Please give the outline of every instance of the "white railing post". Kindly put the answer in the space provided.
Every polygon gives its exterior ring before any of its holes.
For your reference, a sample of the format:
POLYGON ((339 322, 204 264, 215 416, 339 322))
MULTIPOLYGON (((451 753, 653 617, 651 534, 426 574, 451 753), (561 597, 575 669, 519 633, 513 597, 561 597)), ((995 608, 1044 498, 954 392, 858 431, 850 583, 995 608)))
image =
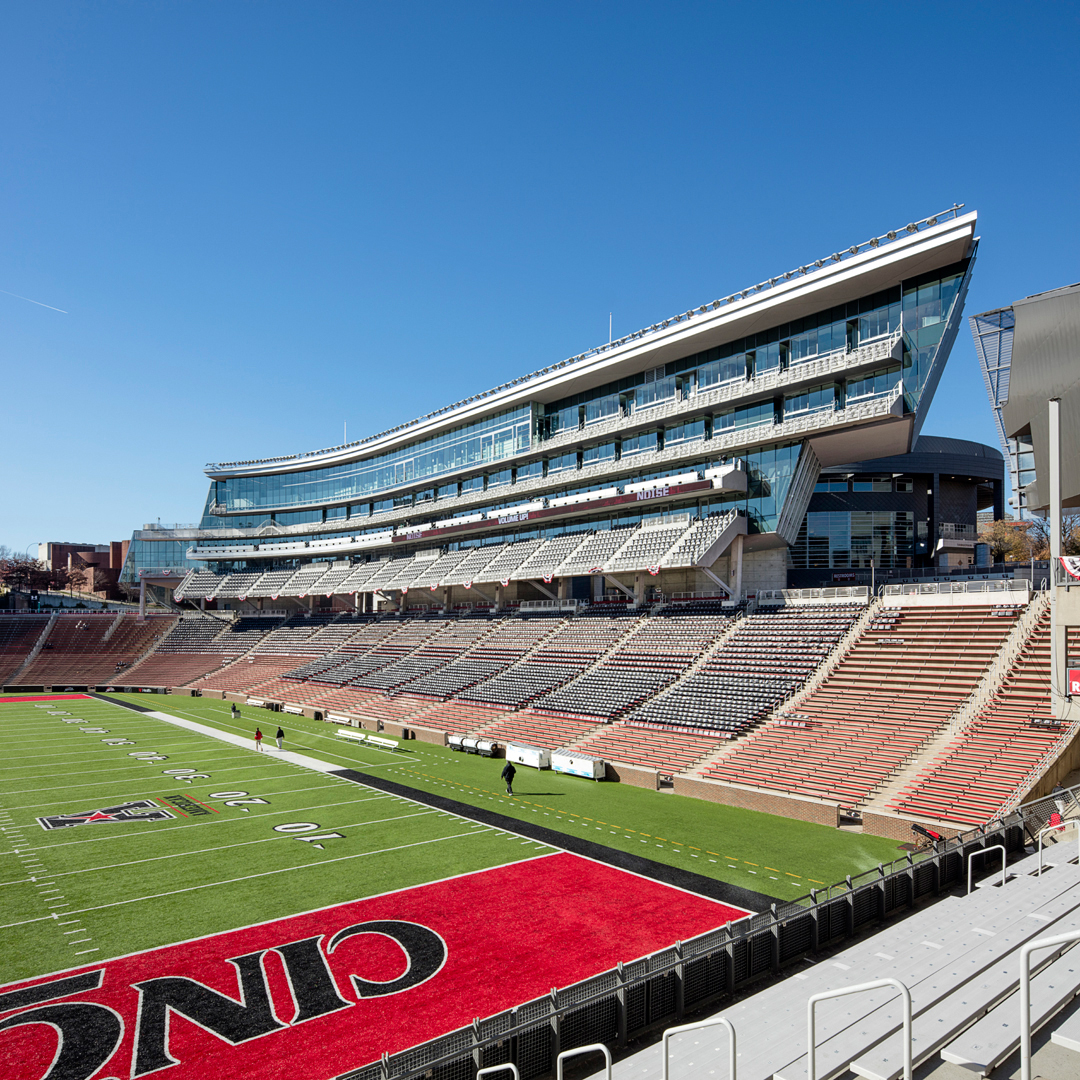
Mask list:
POLYGON ((1080 930, 1037 940, 1023 945, 1020 951, 1020 1034, 1021 1080, 1031 1080, 1031 1027, 1030 1004, 1030 983, 1031 979, 1030 960, 1031 954, 1037 950, 1070 943, 1080 940, 1080 930))
POLYGON ((509 1069, 513 1076, 513 1080, 520 1080, 518 1068, 513 1063, 504 1063, 506 1064, 497 1065, 480 1069, 476 1074, 476 1080, 481 1080, 481 1078, 490 1075, 509 1069))
POLYGON ((594 1051, 601 1052, 605 1057, 606 1080, 611 1080, 612 1074, 612 1058, 609 1050, 603 1043, 594 1043, 561 1052, 557 1058, 557 1080, 563 1080, 563 1063, 565 1059, 594 1051))
POLYGON ((673 1027, 666 1030, 663 1035, 663 1053, 662 1080, 669 1080, 669 1041, 671 1036, 688 1031, 705 1029, 713 1026, 722 1025, 727 1028, 729 1035, 729 1080, 736 1080, 736 1033, 733 1024, 725 1017, 715 1017, 702 1021, 673 1027))
POLYGON ((818 1002, 839 997, 880 988, 893 987, 901 993, 904 1006, 903 1035, 904 1042, 903 1075, 904 1080, 912 1080, 912 1005, 910 990, 896 978, 885 978, 837 990, 825 991, 811 996, 808 1000, 808 1031, 807 1074, 808 1080, 816 1080, 815 1029, 815 1007, 818 1002))
POLYGON ((988 852, 994 850, 1001 850, 1003 860, 1001 885, 1005 885, 1007 878, 1007 864, 1006 866, 1007 853, 1003 844, 995 844, 976 851, 971 854, 968 859, 968 871, 967 894, 970 895, 972 888, 972 882, 973 860, 976 855, 984 855, 988 852))
POLYGON ((1043 869, 1043 839, 1046 834, 1052 832, 1061 832, 1070 827, 1078 828, 1078 864, 1080 864, 1080 820, 1076 819, 1071 819, 1067 821, 1063 820, 1059 823, 1046 826, 1038 832, 1038 843, 1039 863, 1038 876, 1041 876, 1043 869))

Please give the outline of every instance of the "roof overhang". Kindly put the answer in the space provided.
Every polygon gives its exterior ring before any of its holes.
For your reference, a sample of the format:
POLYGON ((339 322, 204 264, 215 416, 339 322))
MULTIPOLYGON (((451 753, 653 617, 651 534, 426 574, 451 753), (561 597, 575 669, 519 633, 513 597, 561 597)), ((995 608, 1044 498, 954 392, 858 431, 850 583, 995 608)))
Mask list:
POLYGON ((960 261, 970 255, 978 215, 973 211, 836 262, 827 262, 821 267, 712 311, 698 312, 690 318, 608 351, 573 363, 490 394, 479 400, 362 444, 283 460, 208 466, 204 472, 212 479, 281 474, 359 461, 487 416, 534 402, 549 403, 595 387, 882 290, 910 278, 960 261))

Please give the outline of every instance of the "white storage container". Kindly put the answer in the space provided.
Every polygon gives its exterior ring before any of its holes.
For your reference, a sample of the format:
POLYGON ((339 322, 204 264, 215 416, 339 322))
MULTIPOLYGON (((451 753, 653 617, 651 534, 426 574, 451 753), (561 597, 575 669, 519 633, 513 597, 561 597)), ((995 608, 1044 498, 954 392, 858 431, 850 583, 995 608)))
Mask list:
POLYGON ((550 756, 552 771, 598 780, 605 778, 605 763, 603 759, 585 755, 581 755, 568 751, 554 751, 550 756))
POLYGON ((540 769, 551 768, 551 753, 546 749, 519 744, 510 743, 506 747, 506 757, 507 761, 540 769))

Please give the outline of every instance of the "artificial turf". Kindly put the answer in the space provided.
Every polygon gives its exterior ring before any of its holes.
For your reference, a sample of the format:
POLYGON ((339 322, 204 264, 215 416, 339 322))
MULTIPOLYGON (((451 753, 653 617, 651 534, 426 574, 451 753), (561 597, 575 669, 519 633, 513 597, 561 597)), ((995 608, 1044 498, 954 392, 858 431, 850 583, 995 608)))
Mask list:
POLYGON ((5 751, 0 780, 0 984, 279 917, 535 857, 550 847, 278 758, 163 722, 108 702, 90 699, 0 704, 5 751), (163 820, 85 823, 45 830, 37 819, 85 812, 148 800, 154 812, 168 811, 163 820), (314 825, 325 839, 319 847, 310 840, 314 825), (279 831, 281 826, 305 826, 304 831, 279 831))
POLYGON ((231 702, 204 698, 118 694, 108 696, 211 725, 231 734, 252 735, 257 725, 272 733, 280 722, 286 727, 286 746, 347 768, 383 776, 405 786, 442 795, 469 806, 496 810, 502 815, 541 824, 553 830, 587 838, 599 843, 788 901, 898 857, 902 852, 894 841, 617 783, 603 783, 519 766, 512 798, 505 795, 499 775, 504 763, 501 759, 487 759, 416 741, 401 742, 397 753, 348 742, 335 735, 336 725, 241 706, 240 721, 231 719, 231 702))

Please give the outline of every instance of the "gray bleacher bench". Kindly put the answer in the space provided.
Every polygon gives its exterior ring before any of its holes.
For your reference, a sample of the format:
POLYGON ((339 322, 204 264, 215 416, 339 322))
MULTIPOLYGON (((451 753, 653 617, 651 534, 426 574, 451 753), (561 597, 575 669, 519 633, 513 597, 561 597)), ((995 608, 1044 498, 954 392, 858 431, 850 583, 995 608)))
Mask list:
POLYGON ((397 752, 400 748, 396 740, 369 734, 361 730, 350 728, 338 728, 336 734, 341 737, 360 743, 364 743, 382 749, 390 750, 397 752))

